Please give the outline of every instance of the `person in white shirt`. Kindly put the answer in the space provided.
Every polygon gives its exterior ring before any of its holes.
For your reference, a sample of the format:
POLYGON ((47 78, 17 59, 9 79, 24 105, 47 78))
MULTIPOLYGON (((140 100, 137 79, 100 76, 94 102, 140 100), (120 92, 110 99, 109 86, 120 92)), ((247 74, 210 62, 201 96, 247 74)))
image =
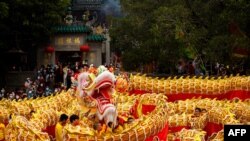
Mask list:
POLYGON ((20 97, 17 93, 15 98, 17 99, 15 100, 19 100, 20 97))
POLYGON ((0 101, 4 96, 4 94, 2 93, 0 93, 0 101))
POLYGON ((6 89, 2 88, 0 94, 0 101, 3 97, 4 99, 5 90, 6 89))
POLYGON ((9 94, 9 97, 12 101, 15 97, 15 93, 13 92, 9 94))

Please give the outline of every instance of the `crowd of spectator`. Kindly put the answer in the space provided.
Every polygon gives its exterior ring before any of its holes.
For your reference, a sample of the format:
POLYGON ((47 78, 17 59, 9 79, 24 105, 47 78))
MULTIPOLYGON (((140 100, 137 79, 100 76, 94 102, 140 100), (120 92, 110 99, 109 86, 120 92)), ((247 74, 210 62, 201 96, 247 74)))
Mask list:
POLYGON ((210 66, 206 65, 199 57, 196 57, 196 58, 192 60, 188 60, 180 59, 177 65, 176 64, 177 74, 180 75, 199 75, 197 76, 204 75, 212 75, 216 76, 233 75, 238 75, 236 74, 242 75, 246 75, 246 71, 247 69, 245 61, 238 64, 231 65, 227 65, 223 63, 216 62, 215 64, 210 64, 210 66))
POLYGON ((26 79, 23 85, 25 87, 17 88, 15 90, 8 92, 3 88, 2 89, 0 95, 0 99, 5 98, 7 98, 13 100, 17 100, 25 98, 34 98, 44 96, 49 96, 50 94, 58 92, 65 88, 61 83, 60 76, 61 78, 63 74, 60 74, 60 67, 56 65, 55 66, 49 65, 46 66, 46 68, 43 64, 37 71, 35 75, 35 78, 26 78, 26 79))
MULTIPOLYGON (((13 100, 17 100, 25 98, 35 98, 44 96, 48 96, 51 94, 55 93, 77 86, 77 77, 80 72, 88 71, 91 69, 95 70, 98 68, 92 64, 91 65, 75 63, 76 64, 58 65, 49 65, 45 66, 43 65, 38 69, 37 70, 34 78, 26 78, 25 82, 24 83, 24 87, 20 88, 17 88, 13 91, 7 92, 3 87, 0 93, 0 100, 4 98, 7 98, 13 100)), ((112 70, 109 71, 114 71, 112 65, 106 66, 107 68, 108 69, 112 69, 112 70)))

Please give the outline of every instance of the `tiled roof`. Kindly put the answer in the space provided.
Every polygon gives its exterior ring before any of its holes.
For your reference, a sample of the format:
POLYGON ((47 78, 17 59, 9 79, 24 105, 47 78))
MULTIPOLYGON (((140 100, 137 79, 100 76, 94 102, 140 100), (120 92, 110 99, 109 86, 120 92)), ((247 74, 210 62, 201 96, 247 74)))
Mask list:
POLYGON ((87 27, 89 26, 80 25, 82 26, 78 25, 62 25, 55 27, 56 34, 57 33, 87 33, 91 32, 91 28, 87 27))
POLYGON ((87 36, 86 39, 87 41, 91 41, 100 42, 104 41, 107 39, 103 36, 105 35, 97 34, 91 34, 87 36))

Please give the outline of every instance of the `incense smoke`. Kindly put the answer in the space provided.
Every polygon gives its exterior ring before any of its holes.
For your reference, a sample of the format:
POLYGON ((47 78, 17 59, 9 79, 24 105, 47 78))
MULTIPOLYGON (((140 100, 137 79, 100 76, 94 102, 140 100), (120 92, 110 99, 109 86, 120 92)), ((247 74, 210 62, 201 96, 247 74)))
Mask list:
POLYGON ((102 10, 105 14, 106 15, 118 17, 122 16, 121 11, 121 9, 120 0, 105 0, 105 1, 102 7, 102 10))

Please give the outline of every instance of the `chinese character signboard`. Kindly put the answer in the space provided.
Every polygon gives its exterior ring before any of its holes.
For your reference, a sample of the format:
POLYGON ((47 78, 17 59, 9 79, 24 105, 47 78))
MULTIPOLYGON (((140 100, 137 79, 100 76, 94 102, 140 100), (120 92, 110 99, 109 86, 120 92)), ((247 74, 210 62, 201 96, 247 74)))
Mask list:
POLYGON ((75 51, 79 50, 79 47, 84 44, 85 40, 84 42, 84 37, 82 36, 73 35, 69 36, 70 35, 66 36, 67 35, 63 36, 56 36, 54 42, 55 46, 55 50, 58 51, 71 51, 69 50, 75 51))
POLYGON ((82 38, 84 37, 74 36, 67 36, 63 37, 56 37, 55 40, 55 45, 60 45, 58 46, 63 45, 81 45, 83 43, 82 38))

